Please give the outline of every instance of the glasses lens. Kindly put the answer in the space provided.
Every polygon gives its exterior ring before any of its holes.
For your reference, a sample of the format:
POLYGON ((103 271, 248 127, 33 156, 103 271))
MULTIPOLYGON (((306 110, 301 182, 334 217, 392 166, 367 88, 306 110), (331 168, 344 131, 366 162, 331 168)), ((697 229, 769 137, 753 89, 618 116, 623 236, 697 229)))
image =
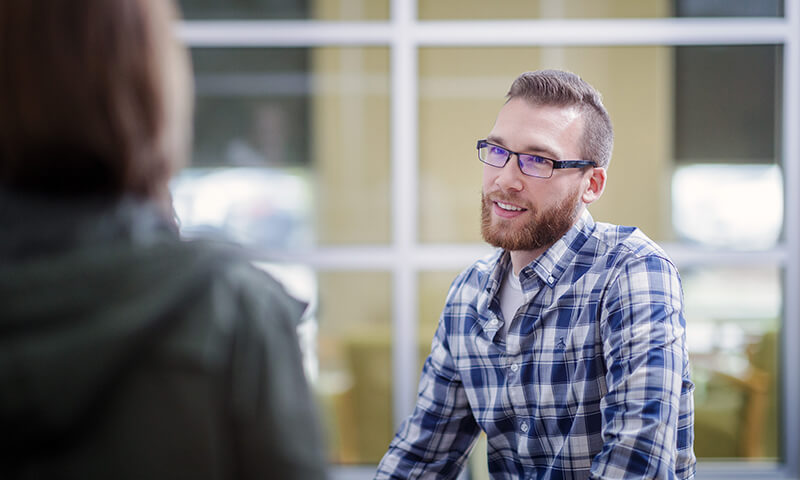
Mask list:
POLYGON ((499 147, 483 142, 481 142, 478 147, 479 159, 483 162, 496 167, 503 167, 505 164, 509 156, 509 152, 499 147))
POLYGON ((553 167, 553 162, 546 158, 534 155, 519 155, 519 162, 521 171, 527 175, 544 178, 548 178, 552 175, 553 167))

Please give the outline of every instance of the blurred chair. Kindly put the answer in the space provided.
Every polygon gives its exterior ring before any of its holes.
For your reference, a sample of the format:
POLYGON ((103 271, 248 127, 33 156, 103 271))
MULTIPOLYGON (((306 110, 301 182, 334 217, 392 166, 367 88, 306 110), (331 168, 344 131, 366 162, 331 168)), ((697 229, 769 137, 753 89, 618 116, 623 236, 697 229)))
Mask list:
MULTIPOLYGON (((347 464, 377 464, 386 452, 395 432, 396 427, 393 420, 393 395, 392 336, 384 329, 378 328, 341 338, 344 356, 344 364, 338 367, 346 378, 340 381, 343 388, 328 388, 326 392, 320 392, 323 409, 326 413, 329 443, 334 453, 331 462, 347 464)), ((431 338, 420 338, 418 344, 418 364, 413 367, 418 376, 422 365, 430 351, 431 338)))
POLYGON ((749 345, 745 352, 750 365, 742 375, 735 375, 713 368, 707 369, 708 378, 701 401, 696 403, 695 422, 695 450, 698 457, 713 458, 776 458, 778 454, 777 348, 777 335, 775 331, 765 333, 759 340, 749 345))

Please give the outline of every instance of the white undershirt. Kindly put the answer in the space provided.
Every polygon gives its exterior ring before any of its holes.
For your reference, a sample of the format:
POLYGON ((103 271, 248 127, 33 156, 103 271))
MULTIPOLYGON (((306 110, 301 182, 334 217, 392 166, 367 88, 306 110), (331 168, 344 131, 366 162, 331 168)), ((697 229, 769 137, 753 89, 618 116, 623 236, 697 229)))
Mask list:
POLYGON ((513 274, 513 267, 509 266, 507 274, 504 277, 500 290, 500 306, 502 313, 504 322, 500 332, 501 338, 505 338, 507 334, 510 325, 518 309, 522 306, 524 299, 521 285, 518 276, 513 274))

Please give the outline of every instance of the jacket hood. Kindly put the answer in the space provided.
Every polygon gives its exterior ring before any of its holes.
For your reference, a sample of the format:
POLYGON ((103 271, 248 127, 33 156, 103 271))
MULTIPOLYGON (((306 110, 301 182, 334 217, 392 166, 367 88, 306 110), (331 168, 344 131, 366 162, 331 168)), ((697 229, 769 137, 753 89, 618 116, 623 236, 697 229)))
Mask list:
POLYGON ((24 449, 29 442, 66 434, 93 414, 94 409, 122 372, 131 365, 153 337, 168 328, 177 299, 193 298, 191 291, 211 264, 201 251, 188 248, 154 207, 127 198, 111 205, 93 200, 65 204, 53 201, 28 199, 1 193, 0 198, 0 224, 4 225, 5 234, 0 237, 0 421, 5 437, 15 448, 24 449))

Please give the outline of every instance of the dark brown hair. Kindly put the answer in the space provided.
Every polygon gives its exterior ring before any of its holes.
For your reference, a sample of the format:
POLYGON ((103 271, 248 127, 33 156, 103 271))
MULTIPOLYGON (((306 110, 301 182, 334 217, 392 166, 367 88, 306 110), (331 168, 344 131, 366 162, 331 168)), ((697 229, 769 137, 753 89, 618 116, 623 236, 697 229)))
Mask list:
POLYGON ((567 107, 574 106, 579 108, 584 119, 583 144, 581 148, 584 160, 593 160, 601 167, 607 167, 610 161, 613 147, 613 130, 610 118, 602 102, 599 92, 578 76, 572 73, 558 70, 540 70, 540 71, 522 73, 513 83, 507 95, 508 100, 515 98, 523 98, 535 104, 567 107))
POLYGON ((2 0, 0 6, 0 186, 20 191, 61 195, 103 194, 117 196, 128 194, 149 198, 161 198, 167 194, 167 182, 174 171, 181 166, 188 151, 191 87, 188 75, 188 59, 184 48, 178 45, 173 31, 174 5, 168 0, 2 0))

